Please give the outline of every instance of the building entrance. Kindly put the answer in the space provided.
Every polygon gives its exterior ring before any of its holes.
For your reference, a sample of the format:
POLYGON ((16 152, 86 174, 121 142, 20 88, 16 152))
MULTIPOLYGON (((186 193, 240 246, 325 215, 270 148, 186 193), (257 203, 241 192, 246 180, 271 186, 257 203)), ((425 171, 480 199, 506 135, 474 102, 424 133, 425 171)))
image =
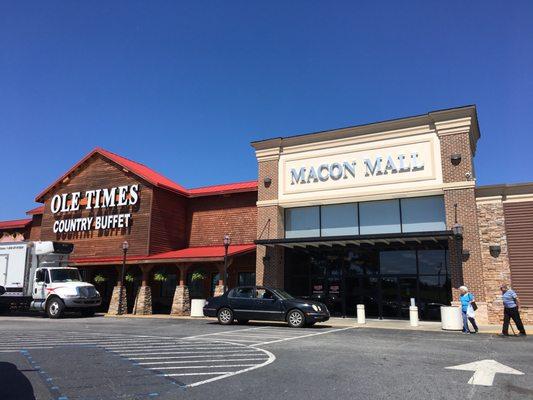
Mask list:
POLYGON ((381 318, 409 318, 410 299, 414 298, 419 309, 421 319, 432 320, 440 318, 440 305, 448 305, 451 300, 451 286, 446 243, 436 243, 428 245, 420 245, 413 248, 398 248, 371 246, 364 248, 357 246, 334 246, 325 248, 287 249, 285 259, 285 276, 286 288, 292 295, 315 299, 326 304, 333 316, 354 316, 357 304, 364 304, 367 316, 381 318))

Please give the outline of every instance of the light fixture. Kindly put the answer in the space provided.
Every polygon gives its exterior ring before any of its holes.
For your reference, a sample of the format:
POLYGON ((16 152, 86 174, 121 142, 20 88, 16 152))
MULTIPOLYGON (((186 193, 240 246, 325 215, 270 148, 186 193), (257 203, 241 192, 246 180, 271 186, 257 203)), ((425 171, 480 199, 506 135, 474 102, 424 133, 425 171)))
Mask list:
POLYGON ((453 154, 452 154, 450 158, 452 165, 456 166, 460 164, 462 158, 461 154, 455 153, 453 154))
POLYGON ((463 236, 463 227, 462 225, 458 223, 457 216, 457 203, 455 203, 454 206, 454 221, 455 221, 453 226, 452 229, 453 234, 456 239, 461 239, 463 236))
POLYGON ((489 248, 490 253, 492 257, 496 258, 500 255, 501 251, 501 246, 499 245, 490 245, 489 248))
POLYGON ((268 188, 271 184, 272 183, 272 179, 269 177, 265 177, 264 180, 264 186, 268 188))
POLYGON ((470 251, 466 249, 463 249, 462 252, 462 257, 463 261, 467 261, 469 259, 470 255, 470 251))

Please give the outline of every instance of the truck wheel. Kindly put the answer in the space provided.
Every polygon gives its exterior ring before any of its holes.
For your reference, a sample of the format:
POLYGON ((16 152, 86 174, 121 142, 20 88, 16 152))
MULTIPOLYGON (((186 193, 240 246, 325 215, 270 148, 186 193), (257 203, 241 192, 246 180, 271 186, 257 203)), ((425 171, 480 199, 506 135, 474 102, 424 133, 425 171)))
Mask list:
POLYGON ((56 297, 54 297, 47 302, 46 309, 47 314, 49 318, 54 319, 60 318, 63 314, 63 313, 65 306, 63 302, 60 298, 56 297))
POLYGON ((82 309, 81 311, 81 315, 84 317, 93 317, 95 314, 95 310, 94 308, 90 308, 88 309, 82 309))

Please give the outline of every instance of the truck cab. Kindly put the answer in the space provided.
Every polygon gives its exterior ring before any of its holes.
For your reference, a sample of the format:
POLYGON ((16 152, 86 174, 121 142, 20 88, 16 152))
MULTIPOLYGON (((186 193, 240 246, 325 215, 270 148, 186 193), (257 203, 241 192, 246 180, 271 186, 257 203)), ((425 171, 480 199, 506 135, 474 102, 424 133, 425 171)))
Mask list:
POLYGON ((4 293, 0 293, 0 311, 14 308, 23 309, 29 308, 36 311, 45 311, 50 318, 60 318, 65 311, 79 311, 85 316, 93 316, 96 309, 101 303, 101 296, 93 285, 82 281, 79 271, 75 268, 68 266, 70 254, 73 250, 73 244, 63 242, 47 241, 0 243, 0 284, 4 289, 4 293))
POLYGON ((31 308, 45 311, 50 318, 59 318, 65 310, 78 310, 85 316, 93 316, 96 308, 101 304, 101 299, 100 295, 93 285, 82 281, 79 272, 76 268, 66 267, 43 267, 36 270, 34 276, 33 292, 32 296, 33 298, 31 308))

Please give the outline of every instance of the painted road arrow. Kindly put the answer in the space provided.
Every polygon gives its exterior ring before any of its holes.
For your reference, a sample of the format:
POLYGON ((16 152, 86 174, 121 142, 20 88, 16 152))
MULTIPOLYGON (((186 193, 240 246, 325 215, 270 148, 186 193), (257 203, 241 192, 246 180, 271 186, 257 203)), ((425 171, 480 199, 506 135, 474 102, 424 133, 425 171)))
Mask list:
POLYGON ((450 369, 468 371, 474 371, 473 375, 468 382, 468 384, 475 385, 492 386, 496 373, 516 375, 524 375, 524 373, 522 372, 502 364, 494 360, 487 360, 489 359, 460 365, 446 367, 446 369, 450 369))

